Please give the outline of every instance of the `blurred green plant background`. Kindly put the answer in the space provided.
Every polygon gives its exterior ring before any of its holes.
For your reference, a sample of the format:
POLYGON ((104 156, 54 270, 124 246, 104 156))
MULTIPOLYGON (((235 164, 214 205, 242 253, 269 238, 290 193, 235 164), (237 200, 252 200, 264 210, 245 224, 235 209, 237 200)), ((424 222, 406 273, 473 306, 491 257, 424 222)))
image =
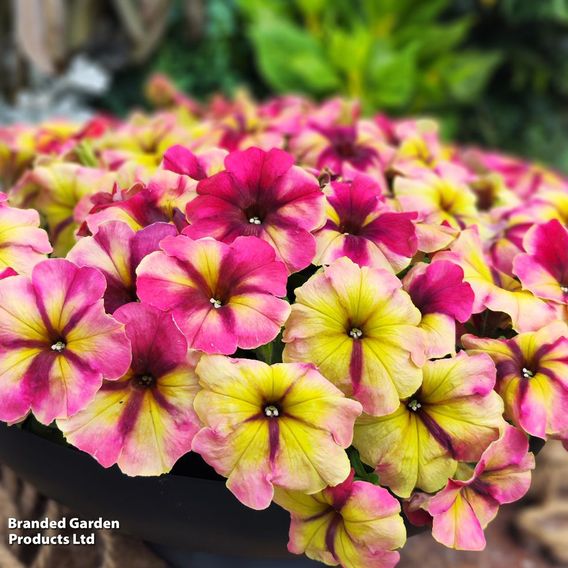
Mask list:
POLYGON ((394 115, 431 115, 441 119, 445 136, 501 149, 536 159, 568 172, 568 0, 211 0, 202 3, 204 13, 201 25, 189 30, 182 15, 186 2, 176 0, 171 10, 167 32, 155 53, 142 67, 125 69, 116 77, 112 94, 104 102, 110 110, 124 114, 133 104, 141 104, 141 85, 152 71, 167 73, 180 88, 201 99, 217 91, 230 94, 243 84, 260 99, 272 93, 300 92, 319 100, 337 93, 360 98, 365 112, 384 111, 394 115))

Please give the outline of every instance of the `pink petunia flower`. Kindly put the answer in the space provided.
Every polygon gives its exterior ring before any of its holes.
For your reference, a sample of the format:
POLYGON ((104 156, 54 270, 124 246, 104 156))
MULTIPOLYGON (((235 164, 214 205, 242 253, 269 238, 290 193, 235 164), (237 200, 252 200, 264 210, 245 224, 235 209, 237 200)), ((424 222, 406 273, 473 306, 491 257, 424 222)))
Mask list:
POLYGON ((426 353, 429 358, 438 358, 455 353, 456 335, 456 321, 463 323, 467 321, 472 313, 474 294, 470 285, 463 281, 464 273, 459 266, 448 261, 438 261, 430 264, 416 263, 403 279, 403 286, 410 296, 414 305, 419 309, 422 315, 420 326, 427 334, 426 353))
POLYGON ((289 272, 299 271, 310 264, 315 254, 315 238, 309 233, 323 224, 324 216, 324 199, 316 179, 301 168, 294 166, 294 158, 282 150, 274 149, 267 152, 258 148, 250 148, 244 151, 235 151, 225 158, 225 170, 199 182, 197 189, 198 196, 187 207, 186 212, 190 225, 183 233, 194 239, 210 236, 229 244, 239 236, 256 236, 270 243, 278 256, 286 265, 289 272))
POLYGON ((535 225, 527 232, 523 240, 523 244, 526 254, 520 254, 513 260, 513 271, 519 278, 524 288, 541 298, 564 304, 568 303, 568 231, 558 220, 554 219, 542 225, 535 225))
POLYGON ((199 421, 193 409, 193 400, 199 388, 194 370, 195 354, 188 353, 187 342, 173 321, 171 315, 150 306, 138 303, 131 303, 121 307, 113 316, 125 325, 126 334, 132 345, 132 363, 130 369, 117 381, 104 381, 94 400, 81 411, 70 418, 57 420, 57 424, 69 442, 90 454, 106 468, 117 462, 122 471, 129 475, 159 475, 170 470, 178 458, 190 451, 193 438, 199 429, 199 421))
POLYGON ((103 274, 107 282, 107 286, 104 296, 105 308, 110 314, 122 305, 137 300, 135 283, 136 277, 135 272, 142 259, 152 252, 159 250, 159 242, 166 237, 177 235, 177 230, 173 225, 166 223, 155 223, 137 232, 121 221, 109 221, 100 225, 95 236, 81 238, 67 255, 67 259, 80 266, 89 266, 99 269, 103 274))
POLYGON ((317 245, 315 264, 329 264, 334 260, 346 256, 360 266, 370 266, 376 268, 385 268, 390 271, 399 272, 407 266, 417 250, 416 231, 412 221, 417 214, 394 212, 390 211, 384 202, 380 187, 372 178, 359 174, 352 183, 332 182, 326 189, 326 224, 315 233, 317 245))
POLYGON ((0 270, 12 269, 19 273, 28 274, 37 263, 45 259, 47 254, 53 252, 47 234, 43 229, 39 228, 40 220, 38 212, 31 209, 21 209, 10 207, 7 202, 8 198, 5 193, 0 193, 0 270))
POLYGON ((105 289, 105 279, 99 271, 93 268, 80 268, 65 259, 48 259, 35 265, 30 279, 24 276, 11 276, 0 281, 0 414, 0 419, 9 422, 20 420, 31 410, 41 423, 48 424, 57 418, 66 418, 84 408, 94 397, 104 379, 115 380, 122 376, 131 364, 130 345, 121 325, 104 312, 102 297, 105 289))
POLYGON ((160 244, 163 252, 155 252, 143 259, 138 268, 137 291, 141 300, 163 310, 172 310, 175 321, 186 336, 190 347, 210 353, 233 354, 238 347, 246 349, 256 348, 273 340, 290 313, 290 305, 279 297, 285 296, 287 276, 285 265, 276 259, 274 251, 267 243, 255 237, 239 237, 230 245, 211 239, 201 239, 196 241, 181 235, 164 239, 160 244))
POLYGON ((448 481, 446 487, 426 503, 425 508, 433 517, 432 534, 437 541, 448 547, 463 550, 484 550, 486 542, 483 530, 495 517, 500 505, 516 501, 525 495, 529 488, 531 480, 531 471, 534 467, 534 456, 528 452, 528 439, 523 433, 511 426, 507 426, 500 438, 489 446, 474 469, 464 464, 459 476, 448 481))
POLYGON ((365 481, 354 481, 354 471, 344 482, 335 487, 329 487, 318 493, 307 495, 296 492, 277 489, 275 498, 276 502, 291 513, 291 521, 288 548, 290 552, 297 554, 305 553, 308 557, 330 565, 339 565, 351 568, 385 568, 394 567, 399 559, 399 554, 395 550, 405 543, 406 533, 400 511, 400 504, 387 490, 365 481))

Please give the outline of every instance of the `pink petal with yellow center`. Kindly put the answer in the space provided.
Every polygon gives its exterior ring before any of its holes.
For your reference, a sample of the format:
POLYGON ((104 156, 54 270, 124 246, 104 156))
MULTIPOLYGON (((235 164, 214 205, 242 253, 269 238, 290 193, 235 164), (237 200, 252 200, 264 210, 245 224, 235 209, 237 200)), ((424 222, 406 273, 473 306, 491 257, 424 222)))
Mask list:
POLYGON ((39 214, 35 210, 29 209, 25 210, 8 207, 5 194, 0 193, 3 198, 0 204, 0 269, 12 268, 18 273, 28 275, 36 264, 45 258, 52 250, 47 234, 44 230, 39 228, 40 222, 39 214))
POLYGON ((527 253, 518 255, 513 262, 513 270, 525 288, 542 298, 558 302, 565 303, 568 296, 568 231, 558 220, 554 219, 542 225, 535 225, 528 230, 523 240, 523 245, 527 253))
POLYGON ((568 401, 568 381, 565 376, 568 369, 568 342, 565 325, 559 322, 548 325, 537 332, 526 332, 508 340, 497 340, 477 337, 470 335, 463 336, 462 341, 465 347, 472 352, 489 354, 497 366, 497 390, 504 399, 507 417, 515 424, 531 435, 540 437, 555 436, 568 429, 568 418, 564 410, 568 401))
POLYGON ((315 178, 304 170, 293 165, 294 159, 290 154, 275 148, 267 152, 253 147, 246 150, 232 152, 225 159, 226 170, 200 181, 197 187, 198 197, 188 204, 186 212, 190 224, 183 233, 194 239, 210 236, 229 244, 239 236, 255 236, 267 241, 273 246, 278 258, 284 262, 290 272, 295 272, 309 265, 315 253, 315 239, 308 233, 323 224, 323 195, 315 178))
POLYGON ((109 221, 101 225, 94 236, 81 238, 68 254, 67 258, 79 266, 88 266, 96 268, 102 272, 107 282, 107 286, 104 297, 106 310, 111 313, 122 305, 136 300, 135 283, 135 271, 142 258, 152 252, 159 250, 159 242, 168 236, 173 236, 177 234, 176 228, 172 225, 164 223, 156 223, 139 231, 135 232, 127 225, 119 221, 109 221))
POLYGON ((187 350, 187 343, 169 314, 143 304, 131 303, 118 309, 114 317, 126 324, 126 332, 132 344, 133 360, 131 369, 118 381, 104 382, 96 397, 84 410, 65 420, 58 420, 58 425, 70 443, 91 454, 106 468, 117 462, 122 471, 129 475, 159 475, 170 470, 179 457, 190 451, 193 438, 200 426, 192 407, 193 398, 199 389, 192 359, 187 350))
POLYGON ((511 317, 513 329, 520 332, 536 330, 552 322, 556 317, 553 309, 527 291, 521 290, 520 284, 515 280, 491 267, 490 263, 483 251, 481 240, 477 229, 464 230, 451 246, 449 251, 437 253, 434 261, 447 260, 459 265, 463 269, 465 282, 469 283, 474 293, 473 313, 478 313, 487 308, 493 311, 506 313, 511 317))
POLYGON ((233 354, 237 347, 254 348, 272 341, 288 316, 290 308, 287 302, 276 297, 285 295, 287 273, 284 265, 275 259, 275 253, 269 245, 255 237, 241 237, 229 245, 210 239, 192 240, 184 236, 164 239, 160 244, 164 252, 156 252, 144 258, 138 269, 138 294, 142 300, 162 310, 172 310, 174 318, 186 337, 191 347, 210 353, 233 354))
POLYGON ((85 407, 94 397, 104 378, 116 379, 123 375, 131 361, 130 346, 121 325, 104 312, 102 297, 105 285, 104 278, 96 269, 78 267, 64 259, 50 259, 37 264, 33 270, 31 280, 21 276, 15 276, 0 281, 0 297, 3 301, 0 311, 0 343, 3 347, 3 354, 0 358, 0 376, 5 375, 5 420, 13 421, 15 415, 23 416, 25 410, 32 410, 39 421, 48 424, 56 418, 69 417, 85 407))
POLYGON ((393 550, 402 546, 406 539, 406 533, 400 513, 400 505, 385 489, 362 481, 353 481, 353 472, 346 480, 337 486, 312 495, 305 495, 298 492, 277 489, 275 495, 276 502, 291 513, 289 551, 298 554, 305 553, 308 557, 332 565, 352 566, 356 568, 394 566, 398 559, 398 553, 393 550))

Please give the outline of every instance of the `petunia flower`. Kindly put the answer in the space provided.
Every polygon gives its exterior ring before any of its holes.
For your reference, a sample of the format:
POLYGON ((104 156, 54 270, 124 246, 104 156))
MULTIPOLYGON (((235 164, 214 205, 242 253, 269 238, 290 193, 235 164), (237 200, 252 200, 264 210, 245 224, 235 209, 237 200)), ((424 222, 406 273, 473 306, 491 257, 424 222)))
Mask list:
POLYGON ((225 149, 216 148, 196 154, 184 146, 178 145, 174 145, 166 151, 163 158, 162 167, 166 170, 185 176, 197 183, 197 182, 222 170, 224 160, 228 153, 225 149))
POLYGON ((107 287, 104 294, 105 310, 111 313, 124 304, 137 300, 135 283, 136 277, 135 271, 143 258, 152 252, 159 250, 159 244, 165 237, 177 235, 177 230, 173 225, 165 223, 155 223, 137 232, 133 231, 128 225, 119 221, 109 221, 101 225, 94 236, 84 237, 77 242, 67 255, 67 259, 79 266, 88 266, 96 268, 103 273, 107 282, 107 287))
POLYGON ((367 136, 360 120, 354 125, 341 125, 325 127, 315 125, 311 127, 325 140, 324 144, 320 143, 323 147, 317 158, 315 165, 318 170, 328 169, 335 174, 348 175, 354 171, 365 172, 381 166, 381 157, 377 142, 380 136, 380 130, 373 132, 373 136, 367 136))
POLYGON ((39 228, 40 224, 39 214, 34 210, 13 208, 8 205, 6 194, 0 192, 0 269, 5 270, 10 268, 21 274, 29 274, 35 265, 46 258, 46 255, 52 251, 47 234, 43 229, 39 228))
POLYGON ((378 415, 389 414, 398 408, 399 400, 413 394, 420 385, 422 377, 421 367, 425 359, 425 333, 418 327, 422 316, 402 287, 400 280, 391 272, 359 266, 343 257, 312 277, 301 287, 295 291, 296 300, 282 338, 286 344, 283 355, 285 361, 312 362, 319 367, 321 373, 346 394, 359 400, 367 413, 378 415))
POLYGON ((416 392, 400 401, 398 408, 390 415, 379 417, 363 415, 355 426, 354 443, 365 463, 375 467, 381 482, 401 497, 409 497, 414 488, 420 488, 427 492, 433 492, 441 488, 455 472, 459 461, 476 462, 490 443, 497 439, 505 423, 502 417, 504 403, 493 389, 495 382, 495 366, 487 355, 468 356, 462 352, 455 357, 427 362, 423 368, 424 379, 421 386, 416 392))
POLYGON ((217 472, 228 478, 227 486, 240 501, 254 509, 266 509, 272 501, 275 487, 311 493, 320 491, 329 485, 334 486, 345 480, 351 469, 345 449, 351 444, 355 418, 361 413, 361 404, 346 398, 310 364, 278 364, 270 366, 262 362, 248 359, 232 359, 221 356, 203 356, 196 368, 202 390, 195 397, 194 408, 205 426, 194 438, 193 447, 217 472))
POLYGON ((92 402, 72 417, 58 420, 57 425, 71 444, 90 454, 106 468, 116 463, 126 475, 158 475, 170 471, 177 459, 190 451, 193 438, 200 426, 193 408, 193 400, 199 388, 194 369, 194 355, 188 353, 187 342, 169 314, 141 303, 129 303, 116 310, 114 317, 125 325, 126 334, 132 345, 132 363, 130 368, 119 380, 105 381, 92 402))
POLYGON ((271 244, 280 260, 284 261, 290 273, 301 270, 310 264, 315 254, 315 238, 309 233, 323 224, 324 216, 324 199, 316 179, 301 168, 294 166, 294 158, 282 150, 274 149, 267 152, 258 148, 249 148, 248 150, 232 152, 225 159, 225 170, 199 182, 197 189, 198 197, 188 204, 186 212, 190 225, 183 233, 194 239, 209 236, 230 244, 239 236, 256 236, 271 244))
POLYGON ((175 222, 181 229, 187 225, 182 210, 187 202, 195 196, 189 178, 165 170, 159 172, 150 178, 147 183, 137 182, 125 189, 120 189, 119 185, 115 184, 111 192, 99 192, 91 198, 91 207, 87 213, 84 223, 79 232, 81 236, 97 233, 98 227, 104 223, 112 221, 121 221, 136 231, 155 223, 164 223, 175 222))
POLYGON ((416 211, 424 216, 425 222, 441 224, 446 223, 455 228, 462 228, 476 223, 479 217, 476 205, 476 196, 467 185, 465 175, 462 169, 446 164, 438 166, 436 170, 415 168, 407 172, 405 176, 396 176, 394 181, 393 190, 395 196, 404 211, 416 211))
POLYGON ((246 349, 255 348, 274 340, 289 315, 290 307, 286 301, 278 298, 286 295, 287 272, 284 264, 276 259, 274 251, 267 243, 255 237, 239 237, 230 245, 210 239, 192 240, 184 235, 163 239, 160 244, 162 251, 153 253, 143 259, 138 268, 137 292, 141 300, 163 310, 171 310, 175 321, 187 338, 190 347, 210 353, 233 354, 238 347, 246 349))
POLYGON ((369 266, 399 272, 407 266, 417 250, 416 232, 412 220, 416 214, 390 211, 384 203, 380 188, 372 178, 360 175, 355 178, 352 183, 332 182, 326 189, 326 212, 327 220, 324 226, 315 233, 317 248, 314 264, 328 264, 341 257, 346 256, 361 266, 369 266))
POLYGON ((470 285, 463 281, 464 271, 457 265, 447 261, 438 261, 430 264, 416 263, 403 279, 403 286, 410 296, 413 303, 420 311, 423 316, 419 326, 427 333, 426 353, 429 358, 439 358, 451 354, 455 354, 456 334, 456 321, 463 323, 471 317, 474 295, 470 285))
POLYGON ((541 298, 564 304, 568 303, 568 231, 558 220, 554 219, 542 225, 535 225, 529 229, 523 240, 523 244, 526 254, 520 254, 513 260, 513 271, 519 278, 524 288, 541 298))
POLYGON ((555 322, 535 332, 522 333, 510 339, 491 339, 466 335, 462 337, 462 343, 471 353, 487 353, 494 360, 497 370, 497 390, 505 402, 506 417, 528 434, 545 439, 549 436, 558 436, 568 429, 568 415, 566 411, 568 407, 568 328, 563 322, 555 322))
POLYGON ((473 313, 481 313, 486 309, 507 314, 511 319, 513 330, 520 332, 536 330, 557 319, 555 311, 543 301, 535 297, 529 290, 522 290, 518 281, 494 268, 484 251, 479 233, 475 227, 462 231, 458 238, 451 244, 449 251, 445 251, 435 254, 434 261, 447 260, 460 266, 464 272, 464 281, 469 283, 474 293, 473 313))
POLYGON ((336 487, 329 487, 318 493, 310 495, 279 489, 275 493, 275 502, 291 513, 288 549, 291 553, 300 554, 305 553, 309 558, 331 565, 339 565, 351 568, 381 568, 394 567, 399 559, 399 554, 395 550, 403 546, 406 540, 406 532, 400 512, 400 504, 387 490, 365 481, 354 481, 353 471, 347 479, 336 487))
POLYGON ((425 503, 425 508, 433 516, 432 534, 437 541, 446 546, 460 550, 484 550, 486 543, 483 531, 495 517, 501 504, 517 501, 525 495, 529 488, 531 480, 531 471, 535 465, 533 454, 528 453, 528 439, 523 433, 511 426, 507 426, 500 438, 489 446, 474 469, 464 464, 460 468, 459 474, 456 478, 449 480, 445 488, 425 503))
POLYGON ((27 181, 13 190, 14 203, 28 207, 33 204, 45 216, 54 251, 57 256, 64 256, 76 241, 75 232, 78 227, 78 223, 74 215, 75 208, 81 200, 99 191, 111 191, 113 174, 96 168, 84 167, 74 163, 54 162, 54 163, 38 166, 30 172, 27 181))
POLYGON ((93 268, 80 268, 65 259, 49 259, 36 264, 30 277, 14 276, 0 280, 0 404, 0 419, 11 423, 22 418, 31 410, 40 423, 48 424, 57 418, 66 418, 84 408, 94 397, 104 379, 115 380, 124 374, 130 364, 130 345, 120 324, 104 312, 102 297, 105 289, 105 279, 99 271, 93 268))

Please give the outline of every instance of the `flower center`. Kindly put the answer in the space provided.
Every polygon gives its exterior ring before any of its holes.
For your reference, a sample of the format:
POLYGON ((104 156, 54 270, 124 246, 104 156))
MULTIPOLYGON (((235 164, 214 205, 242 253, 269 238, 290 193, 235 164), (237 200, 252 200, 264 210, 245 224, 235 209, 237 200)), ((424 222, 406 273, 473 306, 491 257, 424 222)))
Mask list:
POLYGON ((143 374, 145 375, 140 375, 136 377, 136 384, 141 387, 149 387, 153 385, 155 381, 155 379, 152 375, 148 374, 143 374))
POLYGON ((354 339, 360 339, 363 335, 363 333, 361 329, 354 327, 349 332, 349 336, 353 338, 354 339))
POLYGON ((257 225, 261 225, 261 221, 259 217, 255 216, 253 216, 249 218, 249 223, 252 224, 257 225))
POLYGON ((421 403, 418 400, 414 399, 410 401, 407 406, 411 411, 416 412, 422 407, 421 403))
POLYGON ((523 378, 528 379, 533 378, 535 375, 535 373, 531 370, 525 367, 523 367, 521 371, 521 374, 523 378))
POLYGON ((560 288, 562 292, 566 294, 567 292, 568 294, 568 286, 564 285, 560 285, 562 286, 560 288))
POLYGON ((212 304, 213 308, 218 309, 222 307, 222 302, 219 300, 214 298, 210 298, 210 303, 212 304))
POLYGON ((275 405, 271 404, 264 407, 264 414, 269 418, 276 418, 280 416, 280 411, 278 407, 275 405))
POLYGON ((66 344, 61 340, 57 341, 51 345, 51 350, 60 353, 66 348, 66 344))

